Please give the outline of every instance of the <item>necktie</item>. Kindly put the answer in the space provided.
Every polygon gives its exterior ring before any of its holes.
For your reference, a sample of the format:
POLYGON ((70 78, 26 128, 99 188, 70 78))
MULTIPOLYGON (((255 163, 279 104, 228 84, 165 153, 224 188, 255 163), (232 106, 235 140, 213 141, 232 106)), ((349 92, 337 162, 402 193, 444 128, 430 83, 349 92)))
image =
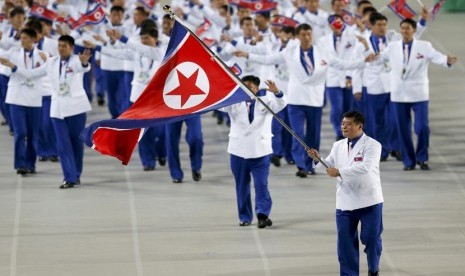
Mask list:
POLYGON ((350 141, 347 142, 348 148, 348 157, 350 155, 352 148, 352 142, 350 141))
POLYGON ((407 64, 409 60, 409 46, 410 45, 406 44, 404 46, 404 64, 407 64))
POLYGON ((251 100, 253 101, 247 102, 247 107, 248 113, 249 123, 252 123, 254 119, 254 106, 255 100, 251 100))
POLYGON ((314 68, 310 58, 308 54, 308 51, 304 51, 303 54, 304 52, 304 62, 305 60, 308 75, 312 75, 314 68))
POLYGON ((336 39, 335 45, 335 49, 337 53, 339 52, 340 42, 341 37, 339 36, 337 36, 336 39))
POLYGON ((25 52, 25 65, 27 69, 30 68, 31 64, 31 63, 30 53, 29 52, 25 52))
POLYGON ((378 48, 379 52, 382 52, 385 48, 385 44, 384 44, 382 39, 379 39, 378 48))

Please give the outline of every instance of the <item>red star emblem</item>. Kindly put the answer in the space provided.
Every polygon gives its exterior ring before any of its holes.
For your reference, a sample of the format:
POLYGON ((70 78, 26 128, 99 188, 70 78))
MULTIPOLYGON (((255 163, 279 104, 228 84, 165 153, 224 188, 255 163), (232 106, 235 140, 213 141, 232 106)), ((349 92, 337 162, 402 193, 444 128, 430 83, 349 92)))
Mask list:
POLYGON ((177 95, 181 96, 181 107, 185 105, 185 104, 189 99, 192 95, 202 95, 207 94, 201 90, 196 84, 197 79, 199 71, 199 69, 198 69, 189 77, 187 77, 178 70, 176 69, 178 75, 179 85, 179 86, 175 88, 175 89, 165 95, 171 95, 169 96, 177 95))

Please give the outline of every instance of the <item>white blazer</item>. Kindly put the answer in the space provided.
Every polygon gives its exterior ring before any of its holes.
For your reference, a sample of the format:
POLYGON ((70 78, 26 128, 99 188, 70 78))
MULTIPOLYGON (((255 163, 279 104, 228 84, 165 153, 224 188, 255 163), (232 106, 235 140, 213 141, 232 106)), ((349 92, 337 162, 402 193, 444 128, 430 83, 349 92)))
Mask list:
MULTIPOLYGON (((348 140, 347 138, 334 143, 330 153, 325 160, 330 167, 334 167, 338 169, 341 176, 337 178, 336 208, 342 210, 355 210, 384 202, 380 178, 379 165, 382 145, 378 142, 364 134, 357 142, 348 155, 348 140)), ((322 166, 319 162, 318 167, 322 166)))
MULTIPOLYGON (((228 153, 247 159, 263 157, 272 153, 272 139, 273 135, 271 131, 272 115, 260 102, 256 101, 254 107, 254 120, 250 124, 247 102, 243 102, 226 107, 221 109, 221 111, 228 112, 231 120, 231 126, 229 136, 228 153)), ((265 96, 259 97, 276 113, 283 109, 286 105, 286 96, 279 98, 272 93, 268 91, 265 96)))
POLYGON ((83 113, 91 110, 91 106, 88 99, 85 91, 83 87, 83 74, 90 71, 91 67, 90 63, 87 67, 83 67, 77 55, 72 55, 69 60, 66 66, 66 78, 60 77, 60 68, 61 60, 59 56, 49 58, 44 66, 31 70, 27 70, 24 68, 19 68, 12 75, 12 77, 21 77, 26 76, 32 79, 39 79, 46 75, 48 76, 53 90, 52 95, 52 100, 51 104, 50 117, 61 119, 83 113), (65 82, 69 88, 69 93, 65 95, 59 95, 60 83, 65 82))
POLYGON ((404 66, 403 41, 397 41, 390 43, 386 49, 381 54, 381 62, 389 61, 391 68, 390 74, 391 88, 391 101, 396 102, 417 102, 429 100, 429 90, 428 67, 430 62, 447 67, 447 56, 439 52, 433 48, 430 42, 414 39, 412 45, 408 64, 404 66))
MULTIPOLYGON (((28 75, 11 74, 8 84, 6 99, 6 103, 24 106, 35 107, 42 107, 42 99, 43 93, 41 80, 31 79, 28 75)), ((13 48, 3 56, 7 58, 20 69, 25 69, 25 52, 23 48, 13 48)), ((39 55, 39 50, 34 48, 31 60, 31 66, 27 69, 42 67, 45 62, 39 55)))
POLYGON ((283 50, 266 57, 262 55, 253 54, 249 54, 249 60, 260 64, 271 65, 286 63, 289 74, 289 81, 286 93, 287 97, 288 103, 294 105, 301 105, 318 107, 322 107, 324 102, 324 95, 326 74, 328 67, 328 61, 324 59, 323 53, 318 46, 313 45, 314 70, 311 76, 307 74, 301 62, 300 55, 300 43, 294 43, 296 44, 289 45, 283 50))
MULTIPOLYGON (((347 60, 353 59, 356 53, 356 48, 359 43, 353 31, 346 28, 346 30, 342 32, 338 51, 336 51, 334 43, 333 32, 329 33, 324 36, 317 42, 321 49, 323 49, 326 51, 325 56, 329 57, 347 60)), ((348 70, 341 70, 334 68, 329 68, 327 72, 326 87, 346 87, 346 76, 352 76, 352 72, 348 70)))

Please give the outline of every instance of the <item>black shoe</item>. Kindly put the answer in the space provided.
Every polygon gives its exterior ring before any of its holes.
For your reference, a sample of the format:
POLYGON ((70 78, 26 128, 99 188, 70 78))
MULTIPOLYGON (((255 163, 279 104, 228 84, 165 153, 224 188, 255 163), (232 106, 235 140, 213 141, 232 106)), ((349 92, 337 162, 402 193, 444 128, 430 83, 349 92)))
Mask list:
POLYGON ((38 161, 43 162, 48 161, 48 157, 44 156, 42 156, 38 158, 38 161))
POLYGON ((201 180, 202 176, 201 177, 201 172, 199 171, 192 171, 192 176, 194 181, 196 181, 196 182, 201 180))
POLYGON ((316 173, 314 169, 311 169, 308 173, 308 175, 316 175, 316 173))
POLYGON ((182 179, 173 179, 172 182, 176 184, 182 183, 183 182, 182 179))
POLYGON ((64 189, 73 188, 75 184, 75 183, 67 181, 64 181, 62 185, 61 184, 59 188, 61 189, 64 189))
POLYGON ((280 157, 278 156, 272 156, 271 158, 271 162, 274 166, 279 167, 281 166, 280 157))
POLYGON ((242 226, 247 226, 251 225, 251 222, 245 221, 241 221, 239 224, 239 226, 244 227, 242 226))
POLYGON ((296 176, 302 178, 306 178, 308 174, 305 170, 298 168, 300 169, 296 172, 296 176))
POLYGON ((263 219, 259 219, 258 222, 257 227, 259 228, 263 228, 272 226, 272 221, 268 218, 261 218, 263 219))
POLYGON ((388 158, 387 155, 386 157, 382 157, 380 158, 380 162, 386 162, 388 158))
POLYGON ((27 174, 27 169, 23 168, 19 168, 19 170, 18 168, 16 172, 18 173, 16 174, 25 175, 27 174))
POLYGON ((402 156, 400 151, 396 150, 397 151, 391 151, 391 156, 395 158, 396 158, 397 161, 402 161, 402 156))
POLYGON ((379 272, 377 271, 378 272, 374 272, 368 271, 368 276, 379 276, 379 272))
POLYGON ((9 132, 10 136, 14 136, 14 132, 12 131, 9 132))
POLYGON ((217 117, 217 123, 218 125, 222 125, 224 122, 224 118, 220 117, 217 117))
POLYGON ((51 162, 58 162, 59 160, 58 156, 52 155, 54 156, 50 156, 49 159, 51 162))
POLYGON ((103 106, 105 103, 105 101, 103 97, 97 97, 97 100, 98 106, 103 106))
POLYGON ((287 160, 287 164, 291 165, 295 165, 295 161, 293 160, 287 160))
POLYGON ((407 166, 409 167, 404 167, 404 169, 402 170, 407 171, 411 171, 415 170, 415 166, 407 166))
POLYGON ((27 174, 36 174, 36 170, 34 169, 27 169, 27 174))
POLYGON ((160 166, 165 166, 166 164, 166 158, 164 157, 160 157, 159 159, 158 157, 158 162, 160 166))
POLYGON ((417 163, 420 167, 421 170, 430 170, 429 166, 427 162, 417 162, 417 163))
POLYGON ((80 185, 81 183, 79 178, 78 178, 75 184, 76 185, 80 185))
POLYGON ((145 167, 144 166, 143 171, 154 171, 155 169, 155 167, 151 166, 147 167, 145 167))
POLYGON ((2 127, 3 126, 7 125, 7 123, 4 119, 1 123, 2 127))

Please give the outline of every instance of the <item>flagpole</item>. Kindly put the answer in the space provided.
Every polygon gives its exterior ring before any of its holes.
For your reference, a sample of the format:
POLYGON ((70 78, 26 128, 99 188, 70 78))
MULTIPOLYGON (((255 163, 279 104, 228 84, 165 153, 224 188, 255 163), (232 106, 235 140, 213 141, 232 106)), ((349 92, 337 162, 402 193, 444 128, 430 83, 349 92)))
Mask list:
MULTIPOLYGON (((184 26, 187 31, 199 42, 205 47, 216 61, 222 64, 224 68, 228 71, 228 73, 240 83, 242 88, 250 95, 251 95, 266 108, 283 127, 307 150, 312 148, 310 148, 283 120, 261 99, 261 98, 254 94, 230 68, 200 39, 198 38, 196 34, 187 27, 173 12, 169 5, 165 5, 163 8, 165 12, 169 14, 173 20, 174 19, 183 26, 184 26)), ((315 156, 316 161, 321 162, 326 168, 330 168, 329 167, 324 160, 319 157, 315 156)))

